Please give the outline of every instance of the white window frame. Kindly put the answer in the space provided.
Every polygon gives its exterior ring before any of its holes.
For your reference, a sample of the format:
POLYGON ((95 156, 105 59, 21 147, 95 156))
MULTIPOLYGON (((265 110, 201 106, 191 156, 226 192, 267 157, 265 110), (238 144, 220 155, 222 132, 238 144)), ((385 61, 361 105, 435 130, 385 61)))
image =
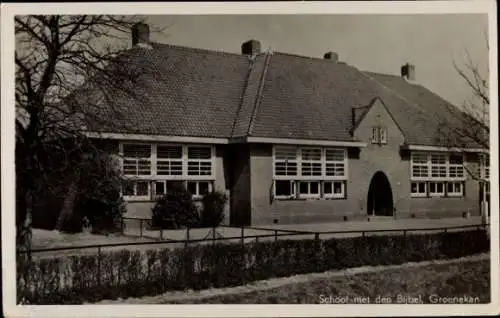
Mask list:
POLYGON ((460 154, 445 152, 432 152, 412 151, 410 157, 410 180, 413 181, 466 181, 465 167, 466 163, 465 157, 462 153, 462 164, 450 164, 450 155, 458 155, 460 154), (414 176, 414 167, 427 167, 427 176, 414 176), (440 168, 444 167, 446 171, 445 176, 432 176, 432 167, 440 168), (437 164, 431 162, 432 155, 441 155, 445 157, 445 162, 437 164), (450 168, 455 168, 461 170, 461 176, 453 177, 450 176, 450 168), (415 163, 414 157, 418 156, 424 156, 427 158, 426 163, 415 163))
POLYGON ((489 154, 480 154, 479 161, 480 178, 484 180, 489 181, 490 177, 490 159, 489 154))
POLYGON ((302 180, 295 183, 297 184, 296 188, 297 192, 297 197, 300 198, 305 198, 310 199, 314 198, 318 199, 321 198, 322 188, 321 190, 322 184, 322 182, 318 180, 310 180, 304 181, 306 180, 302 180), (318 193, 311 193, 311 183, 317 183, 318 185, 318 193), (307 193, 303 194, 300 192, 300 188, 302 183, 307 184, 307 189, 308 189, 307 193))
POLYGON ((387 144, 388 140, 388 138, 387 127, 383 126, 376 126, 372 128, 371 143, 373 144, 377 144, 381 145, 383 144, 387 144))
POLYGON ((463 197, 464 195, 464 183, 460 181, 448 181, 446 185, 446 192, 447 196, 452 197, 463 197), (459 184, 460 188, 460 191, 458 192, 454 191, 455 189, 454 185, 459 184), (453 191, 450 192, 448 187, 451 183, 453 186, 453 191))
POLYGON ((411 181, 410 187, 411 197, 427 197, 428 195, 428 183, 424 181, 411 181), (419 190, 419 186, 420 184, 424 184, 424 192, 420 192, 419 190), (415 184, 416 184, 417 188, 417 192, 413 192, 412 189, 412 185, 415 184))
POLYGON ((348 157, 346 148, 324 147, 318 147, 304 146, 304 147, 284 145, 273 145, 273 190, 272 194, 274 199, 319 198, 331 198, 336 197, 341 198, 345 198, 345 182, 348 178, 348 157), (323 192, 323 182, 342 181, 342 194, 326 195, 323 192), (310 182, 314 181, 319 182, 319 194, 300 194, 299 182, 310 182), (277 165, 289 162, 296 163, 296 174, 282 175, 277 175, 277 165), (303 163, 321 163, 321 175, 304 175, 303 170, 303 163), (291 185, 292 195, 277 195, 276 190, 276 181, 290 181, 291 185), (321 160, 305 160, 303 156, 303 149, 320 149, 321 160), (276 153, 282 149, 294 150, 295 154, 295 158, 283 159, 276 158, 276 153), (337 160, 334 155, 332 160, 327 160, 327 151, 337 151, 337 154, 342 153, 342 160, 337 160), (333 165, 334 172, 338 169, 343 171, 343 175, 327 175, 327 165, 333 165))
POLYGON ((127 178, 122 181, 124 182, 131 182, 133 183, 134 193, 133 195, 125 195, 123 192, 123 187, 122 185, 121 193, 123 197, 124 200, 129 201, 146 201, 150 200, 152 191, 151 186, 151 182, 147 180, 143 179, 131 178, 127 178), (147 184, 148 186, 148 193, 145 195, 137 195, 137 183, 140 183, 138 182, 143 182, 147 184))
POLYGON ((194 200, 197 200, 202 199, 203 195, 204 194, 200 194, 199 186, 201 182, 207 182, 208 184, 208 191, 209 193, 213 191, 213 181, 209 180, 187 180, 186 183, 186 188, 189 189, 188 187, 188 183, 195 183, 196 190, 195 193, 192 193, 192 196, 194 200))
POLYGON ((346 182, 337 180, 336 181, 332 180, 327 180, 322 182, 321 187, 322 185, 322 191, 324 198, 329 199, 344 199, 346 196, 345 186, 346 182), (332 188, 332 193, 326 193, 325 190, 325 185, 326 183, 330 183, 332 188), (341 186, 341 193, 336 193, 334 192, 335 186, 335 184, 340 184, 341 186))
MULTIPOLYGON (((186 181, 208 181, 213 192, 213 184, 215 180, 215 166, 216 160, 215 145, 197 144, 156 143, 126 142, 119 142, 119 148, 120 166, 123 172, 124 162, 123 150, 125 145, 149 145, 151 148, 150 159, 150 175, 124 175, 124 179, 129 180, 145 181, 149 182, 147 196, 139 196, 135 195, 131 196, 126 196, 122 194, 125 201, 134 201, 153 200, 158 197, 155 192, 156 188, 156 182, 165 181, 165 190, 169 181, 182 181, 187 186, 186 181), (157 158, 157 152, 158 146, 165 146, 182 147, 182 174, 178 175, 169 174, 167 175, 159 175, 157 172, 157 161, 164 162, 172 160, 167 158, 161 159, 157 158), (188 168, 189 162, 210 162, 210 174, 204 175, 188 175, 188 168), (188 159, 188 152, 190 147, 201 148, 210 148, 210 159, 188 159)), ((173 161, 180 161, 177 158, 173 161)), ((199 194, 196 198, 200 198, 199 194)))
POLYGON ((120 143, 119 146, 120 168, 125 177, 132 178, 150 178, 153 174, 153 150, 151 145, 142 143, 127 142, 125 143, 120 143), (130 146, 145 146, 149 145, 150 149, 150 157, 125 157, 124 153, 124 149, 125 145, 130 146), (125 174, 125 161, 127 160, 136 161, 136 174, 125 174), (139 161, 149 161, 149 174, 139 174, 139 161))
POLYGON ((430 181, 428 185, 429 188, 428 191, 430 197, 444 197, 446 193, 446 187, 447 185, 445 181, 430 181), (437 186, 438 184, 442 184, 443 191, 441 192, 437 192, 437 186), (432 193, 431 184, 435 184, 436 186, 436 191, 432 193))
POLYGON ((297 188, 296 190, 297 184, 297 182, 289 179, 275 179, 273 182, 273 197, 276 199, 291 199, 296 198, 297 194, 297 188), (279 182, 289 182, 290 184, 291 195, 277 195, 276 192, 276 183, 279 182))

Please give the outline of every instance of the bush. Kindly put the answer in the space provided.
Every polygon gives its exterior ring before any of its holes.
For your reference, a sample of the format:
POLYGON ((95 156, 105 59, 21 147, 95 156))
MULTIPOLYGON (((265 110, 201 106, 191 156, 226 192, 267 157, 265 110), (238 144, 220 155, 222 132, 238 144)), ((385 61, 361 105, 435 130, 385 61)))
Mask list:
POLYGON ((244 244, 208 244, 190 246, 186 248, 155 250, 144 252, 126 250, 102 253, 98 255, 85 255, 47 259, 36 259, 28 265, 17 261, 18 273, 17 291, 18 302, 37 304, 78 304, 108 299, 156 295, 172 290, 197 289, 216 287, 230 287, 258 280, 276 277, 369 265, 378 265, 399 264, 410 261, 421 261, 445 258, 457 258, 489 251, 489 241, 486 231, 481 230, 459 232, 400 236, 371 236, 323 240, 285 240, 244 244))
POLYGON ((184 186, 174 186, 173 188, 168 190, 166 194, 157 200, 152 210, 152 223, 153 227, 166 228, 195 227, 199 225, 199 217, 198 210, 192 199, 191 193, 184 186))
MULTIPOLYGON (((35 200, 32 213, 32 224, 34 228, 41 228, 51 230, 55 229, 65 199, 68 195, 68 190, 72 183, 76 183, 76 193, 71 212, 63 223, 61 230, 69 232, 81 232, 84 218, 89 220, 95 232, 112 232, 118 230, 119 221, 125 210, 125 205, 120 192, 122 177, 120 172, 114 164, 112 155, 106 149, 93 144, 88 140, 68 139, 64 146, 47 144, 47 152, 43 154, 41 160, 44 172, 44 177, 37 181, 33 196, 35 200), (72 150, 71 155, 61 149, 65 147, 72 150)), ((24 183, 19 181, 20 187, 25 183, 28 173, 21 178, 24 183)), ((22 195, 25 190, 18 188, 18 195, 22 195)), ((22 208, 21 204, 17 205, 22 208)))
POLYGON ((225 215, 225 206, 227 202, 228 198, 226 194, 218 191, 214 192, 208 193, 203 196, 203 208, 202 208, 200 225, 203 227, 215 227, 219 225, 224 219, 225 215))

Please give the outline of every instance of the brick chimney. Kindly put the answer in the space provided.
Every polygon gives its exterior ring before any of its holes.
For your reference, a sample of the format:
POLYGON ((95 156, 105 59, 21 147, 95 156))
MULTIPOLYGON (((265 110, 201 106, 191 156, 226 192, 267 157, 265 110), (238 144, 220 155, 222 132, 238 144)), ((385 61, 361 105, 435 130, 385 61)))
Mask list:
POLYGON ((255 55, 261 53, 261 44, 259 41, 255 40, 252 39, 242 44, 241 49, 242 54, 245 55, 255 55))
POLYGON ((329 60, 336 63, 339 59, 339 55, 335 52, 329 51, 324 54, 324 59, 329 60))
POLYGON ((413 64, 407 63, 401 67, 401 77, 402 77, 408 81, 415 81, 415 67, 413 64))
POLYGON ((145 24, 146 23, 139 22, 132 27, 132 45, 135 46, 141 46, 150 47, 150 32, 149 25, 145 24))

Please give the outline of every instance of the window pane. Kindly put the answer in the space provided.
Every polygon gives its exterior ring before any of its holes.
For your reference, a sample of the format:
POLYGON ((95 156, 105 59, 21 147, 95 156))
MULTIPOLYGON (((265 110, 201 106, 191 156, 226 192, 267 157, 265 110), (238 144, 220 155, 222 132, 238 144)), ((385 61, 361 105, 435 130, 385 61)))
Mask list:
POLYGON ((161 195, 165 194, 165 190, 166 190, 165 186, 165 182, 161 181, 157 181, 156 183, 155 181, 155 194, 157 195, 161 195))
POLYGON ((211 159, 211 148, 207 147, 189 147, 188 150, 188 159, 211 159))
POLYGON ((334 185, 334 193, 337 194, 342 194, 342 183, 340 182, 335 182, 334 185))
POLYGON ((278 146, 276 147, 275 148, 275 158, 278 160, 297 160, 297 147, 291 146, 278 146))
POLYGON ((411 184, 411 193, 418 193, 417 190, 418 190, 417 183, 413 182, 411 184))
POLYGON ((326 166, 326 175, 329 176, 343 176, 345 175, 344 164, 342 163, 327 163, 326 166))
POLYGON ((333 192, 332 182, 324 182, 324 193, 327 194, 332 194, 333 192))
POLYGON ((452 164, 463 164, 463 156, 461 155, 452 154, 451 156, 450 154, 449 163, 452 164))
POLYGON ((430 191, 431 193, 435 193, 436 191, 436 183, 432 182, 428 185, 430 185, 430 191))
POLYGON ((291 181, 286 181, 278 180, 276 181, 275 182, 275 187, 276 187, 275 191, 277 196, 288 196, 292 195, 291 186, 291 181))
POLYGON ((187 189, 192 195, 196 195, 198 194, 197 191, 197 182, 193 181, 188 181, 187 184, 187 189))
POLYGON ((199 194, 202 195, 203 195, 209 192, 209 182, 204 181, 200 181, 198 187, 199 185, 199 194))
POLYGON ((422 182, 421 182, 418 184, 419 188, 419 193, 426 193, 426 183, 422 182))
POLYGON ((434 164, 446 164, 446 156, 445 154, 437 153, 433 153, 435 154, 431 154, 431 163, 434 164))
POLYGON ((440 182, 441 183, 437 183, 437 192, 440 193, 444 192, 444 184, 440 182))
POLYGON ((454 186, 455 192, 459 193, 462 192, 462 184, 457 182, 457 183, 454 184, 454 186))
POLYGON ((426 164, 428 159, 427 153, 423 153, 415 152, 413 153, 412 154, 412 159, 413 163, 419 163, 426 164))
POLYGON ((182 158, 182 146, 158 146, 157 149, 157 158, 174 159, 178 159, 182 158))
POLYGON ((450 182, 448 183, 447 184, 447 191, 451 193, 454 192, 454 184, 450 182))
POLYGON ((294 162, 276 162, 275 167, 275 174, 279 176, 292 176, 297 175, 297 164, 294 162))
POLYGON ((300 182, 299 185, 299 194, 308 194, 309 192, 308 186, 308 182, 300 182))
POLYGON ((319 194, 319 182, 311 182, 310 185, 310 194, 319 194))
POLYGON ((144 196, 149 194, 149 188, 148 186, 149 182, 145 181, 138 181, 136 186, 137 188, 137 196, 144 196))
POLYGON ((326 161, 341 161, 343 162, 345 158, 345 153, 344 149, 326 149, 325 151, 326 161))
POLYGON ((321 149, 315 148, 304 148, 300 151, 302 151, 302 160, 316 161, 320 161, 321 159, 321 149))
POLYGON ((151 154, 151 145, 142 145, 124 144, 123 147, 123 155, 124 157, 133 158, 150 158, 151 154))
POLYGON ((182 161, 162 161, 158 160, 157 163, 157 174, 160 175, 182 175, 182 161))

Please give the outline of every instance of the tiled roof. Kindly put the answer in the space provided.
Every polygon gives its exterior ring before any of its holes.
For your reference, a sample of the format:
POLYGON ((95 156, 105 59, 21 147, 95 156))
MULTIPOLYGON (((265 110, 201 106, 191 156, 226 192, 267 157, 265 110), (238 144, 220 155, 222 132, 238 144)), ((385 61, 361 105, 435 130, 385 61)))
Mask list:
MULTIPOLYGON (((352 66, 323 59, 305 57, 281 53, 264 53, 250 58, 242 55, 152 43, 152 49, 135 48, 130 51, 126 65, 141 68, 142 72, 137 85, 132 88, 139 98, 131 98, 118 94, 114 98, 122 116, 116 119, 117 123, 122 121, 132 128, 92 128, 100 131, 162 135, 224 138, 239 137, 263 137, 347 141, 352 141, 352 108, 367 106, 375 98, 380 98, 399 126, 408 144, 438 145, 437 132, 444 119, 450 119, 449 112, 458 113, 458 109, 422 86, 410 83, 398 76, 363 72, 352 66)), ((111 111, 103 107, 102 113, 112 116, 111 111)))

